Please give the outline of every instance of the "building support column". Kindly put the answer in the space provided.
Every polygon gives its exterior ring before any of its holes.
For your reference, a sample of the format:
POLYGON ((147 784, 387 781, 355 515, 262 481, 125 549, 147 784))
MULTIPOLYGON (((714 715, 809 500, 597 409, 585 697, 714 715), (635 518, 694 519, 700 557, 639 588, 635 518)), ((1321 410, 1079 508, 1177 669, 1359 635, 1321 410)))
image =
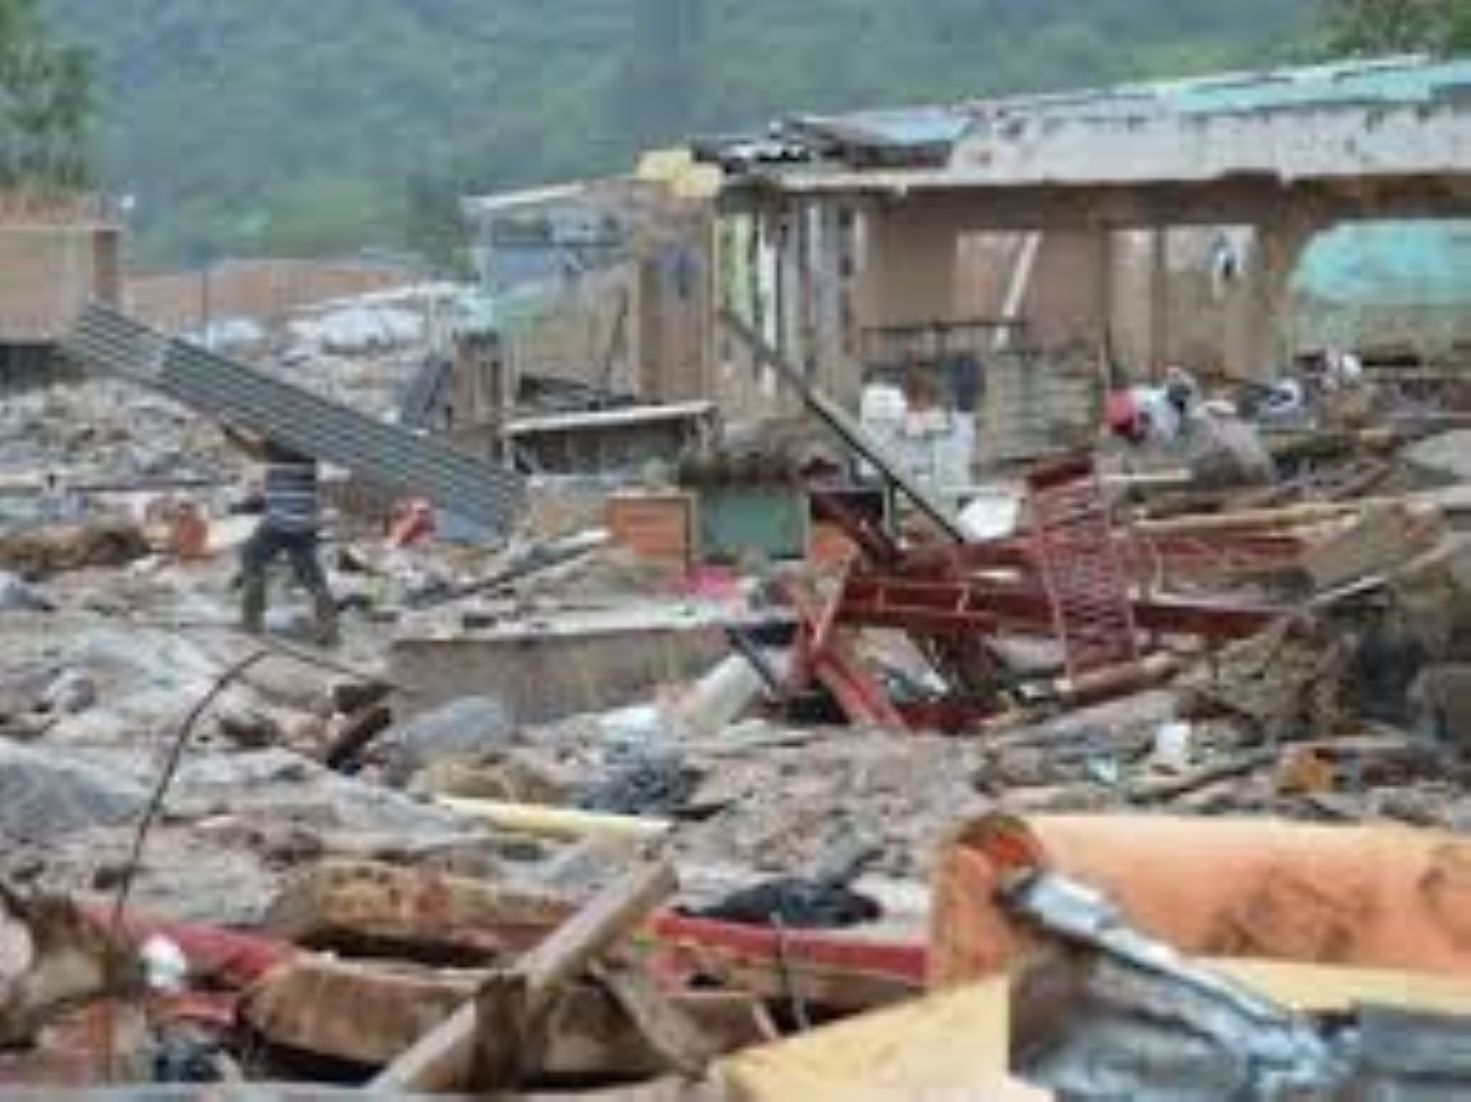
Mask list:
POLYGON ((1325 226, 1319 218, 1310 217, 1280 218, 1259 223, 1256 227, 1251 269, 1251 299, 1253 316, 1250 320, 1249 362, 1240 366, 1250 378, 1270 378, 1287 366, 1292 352, 1286 328, 1291 313, 1291 282, 1304 249, 1325 226))
POLYGON ((1148 345, 1149 353, 1148 374, 1156 381, 1162 378, 1170 358, 1169 342, 1170 338, 1169 312, 1170 308, 1169 229, 1165 226, 1157 226, 1152 229, 1151 242, 1149 309, 1150 328, 1148 345))

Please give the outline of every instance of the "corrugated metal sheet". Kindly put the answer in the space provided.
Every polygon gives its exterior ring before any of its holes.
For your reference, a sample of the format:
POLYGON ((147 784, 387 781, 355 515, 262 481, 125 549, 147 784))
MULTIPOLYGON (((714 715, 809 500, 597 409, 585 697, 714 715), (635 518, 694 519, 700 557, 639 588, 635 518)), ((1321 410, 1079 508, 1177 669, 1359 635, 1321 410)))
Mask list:
POLYGON ((203 413, 214 416, 351 471, 374 482, 431 498, 444 508, 496 530, 505 530, 520 510, 525 489, 518 475, 492 462, 449 448, 439 441, 400 429, 186 342, 171 339, 103 306, 90 306, 62 350, 84 368, 125 378, 158 390, 203 413))

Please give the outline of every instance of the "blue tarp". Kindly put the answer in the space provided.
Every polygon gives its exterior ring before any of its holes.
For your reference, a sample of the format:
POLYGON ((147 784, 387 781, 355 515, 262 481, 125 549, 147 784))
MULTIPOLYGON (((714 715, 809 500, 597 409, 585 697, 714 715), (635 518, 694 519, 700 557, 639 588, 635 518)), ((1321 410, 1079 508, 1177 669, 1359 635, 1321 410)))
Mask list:
POLYGON ((1471 304, 1471 221, 1413 222, 1386 222, 1341 226, 1318 237, 1305 252, 1294 279, 1294 289, 1316 299, 1353 306, 1439 306, 1471 304))

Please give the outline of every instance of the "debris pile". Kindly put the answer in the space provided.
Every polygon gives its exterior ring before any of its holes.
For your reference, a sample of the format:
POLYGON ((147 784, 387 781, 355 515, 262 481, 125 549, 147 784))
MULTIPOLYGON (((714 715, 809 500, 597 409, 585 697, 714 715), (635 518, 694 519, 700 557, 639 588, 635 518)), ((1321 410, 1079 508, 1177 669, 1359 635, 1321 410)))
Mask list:
POLYGON ((339 304, 253 345, 254 361, 158 333, 103 305, 90 308, 65 348, 94 378, 21 395, 0 410, 0 1080, 38 1085, 203 1083, 394 1096, 495 1092, 510 1097, 862 1099, 883 1087, 1001 1097, 1339 1097, 1350 1081, 1390 1092, 1463 1084, 1471 985, 1471 544, 1457 392, 1410 401, 1337 351, 1253 384, 1162 368, 1107 395, 1098 370, 1068 371, 1066 416, 992 440, 1029 385, 1022 320, 933 326, 935 340, 978 329, 986 346, 938 356, 965 401, 947 405, 912 362, 884 365, 839 402, 785 342, 700 298, 686 257, 641 274, 639 287, 686 286, 677 320, 624 297, 600 364, 519 370, 515 333, 472 331, 444 345, 416 296, 339 304), (722 321, 726 343, 801 406, 750 418, 709 391, 715 373, 663 387, 613 370, 656 330, 676 361, 684 337, 722 321))

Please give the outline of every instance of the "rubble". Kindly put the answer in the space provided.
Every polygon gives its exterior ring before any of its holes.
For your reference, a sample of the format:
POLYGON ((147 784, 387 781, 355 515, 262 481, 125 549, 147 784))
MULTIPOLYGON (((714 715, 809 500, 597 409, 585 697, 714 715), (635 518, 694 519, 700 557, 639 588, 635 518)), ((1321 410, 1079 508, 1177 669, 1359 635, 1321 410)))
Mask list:
MULTIPOLYGON (((780 313, 757 324, 730 299, 663 295, 660 204, 641 192, 638 223, 659 263, 628 283, 602 363, 572 364, 483 319, 445 337, 419 308, 460 289, 330 305, 279 331, 251 321, 250 362, 223 357, 95 306, 68 345, 74 356, 193 403, 98 379, 21 394, 0 412, 0 1035, 38 1084, 65 1067, 137 1082, 212 1078, 353 1083, 352 1094, 631 1087, 624 1097, 843 1098, 932 1090, 1001 1097, 1226 1096, 1287 1085, 1332 1091, 1348 1072, 1391 1085, 1460 1076, 1461 1019, 1385 1010, 1370 969, 1399 969, 1464 1012, 1471 814, 1471 499, 1463 483, 1455 387, 1430 400, 1363 379, 1359 357, 1332 350, 1277 372, 1194 376, 1170 365, 1167 320, 1088 335, 1081 352, 1032 347, 1027 248, 998 319, 857 327, 853 343, 903 346, 883 362, 829 364, 780 313), (343 626, 340 648, 318 648, 293 590, 255 635, 237 631, 235 584, 251 476, 215 421, 281 431, 328 469, 322 541, 343 626), (1120 461, 1096 420, 1116 383, 1197 434, 1183 449, 1120 461), (1252 478, 1220 478, 1194 447, 1247 457, 1252 478), (1307 980, 1334 990, 1338 1029, 1294 993, 1307 980), (1150 359, 1122 355, 1134 327, 1149 332, 1150 359)), ((877 137, 863 128, 824 140, 818 175, 877 137)), ((910 236, 900 219, 867 238, 877 258, 910 236)), ((797 233, 816 259, 845 233, 797 233)), ((681 239, 702 264, 712 222, 681 239)), ((873 163, 915 171, 881 140, 873 163)))
POLYGON ((32 577, 40 577, 92 567, 119 567, 126 566, 150 554, 151 548, 141 529, 131 522, 91 522, 85 525, 37 529, 14 535, 0 537, 0 569, 32 577))
POLYGON ((0 611, 9 612, 42 612, 53 611, 55 607, 38 588, 27 583, 15 574, 7 571, 0 573, 0 611))
POLYGON ((11 844, 49 840, 97 826, 119 825, 136 819, 148 802, 148 790, 115 772, 80 760, 66 758, 54 752, 0 741, 0 831, 11 844))
POLYGON ((394 783, 404 784, 418 771, 433 762, 451 758, 468 758, 490 751, 506 742, 513 730, 513 720, 504 704, 490 697, 465 697, 399 726, 390 728, 375 738, 375 754, 382 762, 387 777, 394 783))

